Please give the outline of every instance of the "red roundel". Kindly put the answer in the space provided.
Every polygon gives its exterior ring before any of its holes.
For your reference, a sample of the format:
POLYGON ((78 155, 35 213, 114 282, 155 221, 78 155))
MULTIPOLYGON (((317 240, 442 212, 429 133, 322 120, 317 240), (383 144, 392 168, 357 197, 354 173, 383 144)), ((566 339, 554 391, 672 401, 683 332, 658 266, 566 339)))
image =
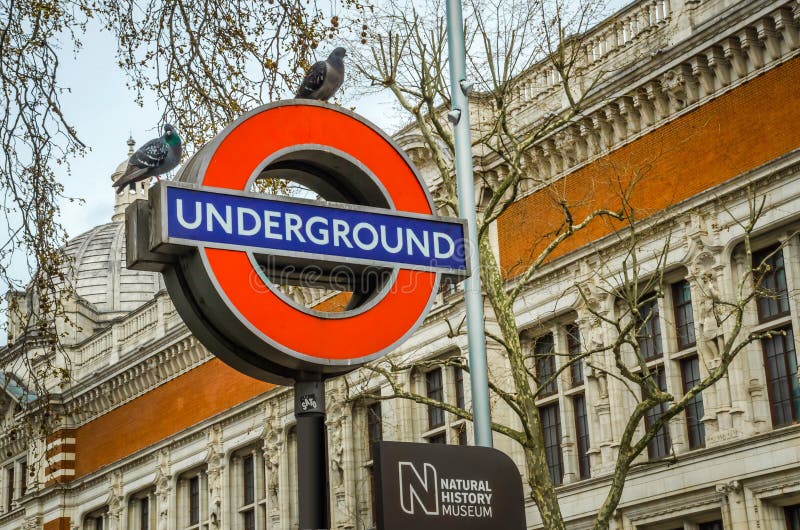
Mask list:
MULTIPOLYGON (((343 366, 357 365, 387 353, 411 333, 422 320, 434 297, 438 284, 438 274, 400 268, 377 301, 364 310, 328 314, 306 310, 288 301, 267 284, 255 268, 249 252, 201 247, 199 253, 209 278, 232 315, 245 329, 264 342, 264 352, 253 351, 256 356, 271 350, 290 357, 285 363, 277 359, 278 364, 306 370, 319 364, 322 372, 342 371, 343 366)), ((433 215, 432 203, 423 182, 401 150, 385 135, 353 114, 325 104, 301 102, 264 106, 234 124, 208 147, 197 174, 181 177, 206 187, 246 190, 254 177, 277 155, 299 145, 327 152, 344 153, 378 181, 389 204, 399 211, 433 215)), ((246 341, 250 350, 255 350, 251 341, 246 341)))

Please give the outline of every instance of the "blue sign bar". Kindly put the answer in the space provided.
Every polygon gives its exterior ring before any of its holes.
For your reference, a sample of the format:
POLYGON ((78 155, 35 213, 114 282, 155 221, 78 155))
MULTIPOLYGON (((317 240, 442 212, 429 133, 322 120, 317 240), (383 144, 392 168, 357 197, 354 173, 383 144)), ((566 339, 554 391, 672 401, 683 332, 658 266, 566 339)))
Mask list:
POLYGON ((166 189, 167 240, 214 247, 247 250, 263 254, 298 255, 332 261, 382 264, 463 275, 467 271, 464 225, 458 220, 369 208, 325 206, 309 202, 268 199, 259 196, 194 189, 168 185, 166 189))

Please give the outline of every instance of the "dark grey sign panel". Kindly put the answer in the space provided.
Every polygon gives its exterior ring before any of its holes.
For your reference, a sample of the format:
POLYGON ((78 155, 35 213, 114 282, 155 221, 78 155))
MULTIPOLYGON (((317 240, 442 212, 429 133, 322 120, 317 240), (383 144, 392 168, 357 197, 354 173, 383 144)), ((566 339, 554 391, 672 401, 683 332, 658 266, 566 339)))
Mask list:
POLYGON ((521 478, 517 467, 507 455, 493 448, 395 442, 381 442, 376 444, 377 530, 498 530, 521 530, 526 529, 524 501, 521 478))

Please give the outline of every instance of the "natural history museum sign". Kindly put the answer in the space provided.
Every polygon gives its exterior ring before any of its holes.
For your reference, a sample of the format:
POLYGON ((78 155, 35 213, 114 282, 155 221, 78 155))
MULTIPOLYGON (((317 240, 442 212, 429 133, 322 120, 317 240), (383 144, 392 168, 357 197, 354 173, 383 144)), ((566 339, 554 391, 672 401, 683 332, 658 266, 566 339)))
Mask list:
POLYGON ((525 528, 525 520, 522 483, 515 464, 506 454, 491 448, 390 442, 377 443, 376 460, 376 478, 380 493, 377 499, 377 530, 445 530, 449 529, 470 530, 521 530, 525 528))

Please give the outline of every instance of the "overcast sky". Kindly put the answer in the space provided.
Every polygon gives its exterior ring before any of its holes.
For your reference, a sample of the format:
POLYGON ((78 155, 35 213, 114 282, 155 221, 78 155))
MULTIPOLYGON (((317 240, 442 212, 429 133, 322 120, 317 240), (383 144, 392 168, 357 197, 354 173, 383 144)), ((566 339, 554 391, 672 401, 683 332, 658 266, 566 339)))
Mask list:
MULTIPOLYGON (((109 176, 127 156, 127 140, 130 133, 138 146, 161 133, 156 128, 161 113, 154 105, 155 97, 145 98, 143 109, 134 102, 134 94, 125 88, 125 76, 116 65, 115 42, 109 33, 93 30, 86 35, 84 48, 75 59, 71 55, 63 58, 62 85, 72 87, 72 92, 63 96, 64 109, 68 118, 77 129, 81 139, 92 149, 86 156, 73 161, 71 174, 63 174, 66 195, 84 199, 84 204, 63 204, 62 221, 71 238, 94 226, 110 221, 114 202, 114 195, 109 176)), ((389 95, 383 97, 375 96, 358 100, 347 99, 346 94, 344 104, 356 107, 356 111, 380 126, 391 130, 394 126, 389 95)), ((325 58, 329 50, 321 47, 318 59, 325 58)))
MULTIPOLYGON (((73 160, 70 173, 64 171, 60 176, 65 188, 65 196, 83 199, 83 203, 63 202, 60 220, 71 239, 97 225, 111 221, 115 195, 109 178, 117 166, 127 158, 127 139, 132 136, 138 147, 153 137, 160 136, 157 126, 161 113, 155 105, 155 97, 144 97, 144 108, 134 102, 135 94, 127 89, 125 76, 118 67, 115 55, 116 42, 110 33, 90 27, 83 39, 84 47, 75 57, 70 48, 64 50, 60 57, 60 84, 72 90, 62 95, 63 109, 68 120, 77 130, 80 138, 90 149, 84 157, 73 160)), ((389 93, 362 98, 347 94, 345 89, 342 103, 391 133, 398 128, 400 115, 394 107, 389 93)), ((0 284, 0 345, 5 343, 5 334, 2 329, 5 318, 2 294, 7 291, 8 286, 0 284)), ((13 264, 18 280, 28 276, 24 259, 16 259, 13 264)), ((320 46, 317 59, 324 59, 334 45, 320 46)), ((608 10, 617 9, 626 2, 614 0, 605 5, 608 10)))
MULTIPOLYGON (((74 55, 69 44, 60 54, 60 86, 69 87, 70 91, 62 95, 62 108, 69 123, 75 127, 81 140, 90 148, 86 155, 72 160, 69 173, 65 170, 58 175, 65 187, 65 196, 82 199, 83 203, 63 201, 60 220, 70 239, 97 225, 110 222, 114 204, 114 194, 110 177, 118 165, 127 159, 127 141, 130 135, 138 146, 161 134, 157 127, 162 112, 155 105, 155 96, 144 97, 144 108, 134 102, 135 94, 126 88, 126 79, 115 58, 116 42, 110 33, 90 27, 83 39, 84 48, 74 55)), ((397 127, 397 113, 393 112, 389 94, 358 99, 348 98, 345 92, 343 103, 390 132, 397 127)), ((9 287, 0 281, 0 347, 6 343, 4 294, 9 287)), ((13 276, 21 280, 29 277, 24 256, 18 252, 12 263, 13 276)), ((320 46, 317 59, 324 59, 334 46, 320 46)))

